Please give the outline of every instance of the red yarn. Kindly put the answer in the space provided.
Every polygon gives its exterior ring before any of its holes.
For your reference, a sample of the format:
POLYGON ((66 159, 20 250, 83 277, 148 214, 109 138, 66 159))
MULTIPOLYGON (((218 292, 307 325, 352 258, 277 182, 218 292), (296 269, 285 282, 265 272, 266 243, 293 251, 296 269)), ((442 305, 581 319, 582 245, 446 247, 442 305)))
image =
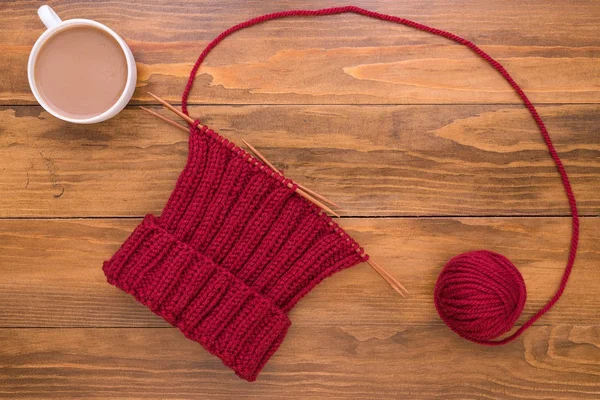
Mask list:
POLYGON ((462 254, 451 259, 443 268, 438 278, 435 288, 434 297, 436 309, 443 320, 450 328, 462 337, 475 342, 484 343, 509 331, 520 316, 526 300, 526 291, 524 282, 520 273, 512 263, 505 256, 485 250, 481 250, 462 254))
MULTIPOLYGON (((290 324, 286 314, 297 302, 324 278, 367 259, 361 247, 315 206, 287 186, 291 181, 271 171, 247 153, 205 126, 199 128, 197 122, 190 127, 188 161, 160 217, 148 215, 103 268, 109 282, 125 291, 220 358, 242 378, 252 381, 281 343, 290 324)), ((291 16, 316 16, 350 12, 401 24, 442 36, 468 47, 491 64, 515 89, 536 121, 562 178, 573 215, 573 231, 569 259, 560 287, 552 299, 514 334, 497 343, 487 340, 507 331, 517 318, 525 300, 525 289, 519 273, 509 261, 498 254, 487 252, 468 253, 454 258, 444 267, 436 288, 436 306, 445 322, 460 335, 483 344, 502 344, 514 339, 555 304, 564 290, 574 261, 578 239, 578 213, 566 173, 543 124, 534 107, 503 67, 471 42, 449 33, 400 18, 348 6, 318 10, 293 10, 255 18, 228 29, 212 41, 202 53, 193 68, 182 98, 182 108, 187 114, 187 99, 199 66, 210 50, 232 32, 269 20, 291 16)))
MULTIPOLYGON (((572 233, 568 260, 559 287, 553 297, 548 301, 546 305, 527 321, 512 335, 502 340, 494 342, 472 338, 464 333, 472 330, 477 331, 480 323, 474 320, 482 313, 476 312, 472 315, 475 329, 463 329, 463 337, 482 344, 493 345, 504 344, 515 339, 553 306, 561 296, 565 288, 573 266, 577 250, 579 233, 579 221, 576 201, 567 174, 550 138, 546 128, 537 111, 523 91, 502 65, 473 43, 454 34, 399 17, 379 13, 353 6, 345 6, 315 10, 292 10, 263 15, 243 22, 228 29, 212 40, 200 55, 191 71, 190 76, 182 96, 182 109, 187 115, 187 100, 197 72, 201 64, 211 50, 225 38, 236 31, 270 20, 293 16, 317 16, 347 13, 353 13, 377 19, 404 25, 443 37, 467 47, 480 57, 489 63, 511 86, 519 96, 539 127, 540 131, 559 173, 567 196, 572 216, 572 233)), ((480 267, 488 270, 497 264, 495 258, 488 259, 484 256, 485 261, 480 267)), ((513 325, 513 314, 509 314, 506 320, 502 321, 500 325, 513 325)), ((517 282, 512 289, 520 291, 520 287, 517 282)), ((460 275, 468 282, 469 276, 460 275)), ((493 303, 488 305, 492 309, 495 307, 493 303)), ((457 325, 450 325, 453 330, 457 325)), ((446 293, 445 289, 439 293, 446 293)), ((490 328, 489 333, 495 330, 490 328)), ((500 298, 506 297, 499 294, 500 298)), ((455 271, 451 267, 449 271, 455 271)), ((484 302, 478 305, 483 306, 484 302)), ((445 321, 444 316, 440 315, 445 321)))

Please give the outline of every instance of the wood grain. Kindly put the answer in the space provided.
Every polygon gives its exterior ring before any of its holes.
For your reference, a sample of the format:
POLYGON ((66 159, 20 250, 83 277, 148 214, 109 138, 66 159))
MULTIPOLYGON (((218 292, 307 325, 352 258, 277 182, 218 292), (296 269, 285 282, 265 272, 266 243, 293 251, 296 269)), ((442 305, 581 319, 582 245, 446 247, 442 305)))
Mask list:
POLYGON ((283 344, 253 385, 242 381, 194 342, 187 340, 176 329, 0 329, 3 350, 0 354, 0 398, 52 399, 56 398, 183 399, 301 399, 433 399, 597 399, 600 395, 600 330, 596 327, 563 325, 534 327, 515 343, 500 348, 490 348, 469 343, 450 334, 445 327, 417 326, 407 327, 332 324, 324 327, 291 327, 283 344))
MULTIPOLYGON (((528 300, 522 321, 542 306, 556 290, 566 261, 570 227, 570 218, 403 218, 399 219, 343 219, 340 224, 364 246, 368 253, 406 286, 411 294, 405 299, 401 298, 373 271, 365 264, 342 272, 317 287, 292 310, 290 316, 294 324, 325 326, 332 324, 375 324, 384 326, 441 325, 433 305, 433 289, 439 269, 453 256, 462 252, 484 248, 502 253, 514 262, 523 274, 528 290, 528 300)), ((140 221, 116 219, 100 220, 0 220, 0 303, 3 309, 0 315, 0 327, 67 327, 71 326, 106 327, 154 327, 168 325, 128 295, 107 284, 101 269, 102 262, 112 255, 140 221)), ((600 324, 600 299, 592 294, 600 292, 600 282, 597 278, 597 267, 600 263, 600 253, 597 244, 600 239, 600 219, 584 218, 582 222, 582 238, 576 266, 566 292, 557 307, 541 320, 539 324, 576 324, 584 320, 587 324, 600 324)))
MULTIPOLYGON (((348 216, 500 215, 569 215, 568 205, 561 182, 534 122, 523 107, 498 105, 476 106, 227 106, 193 107, 191 113, 241 145, 241 138, 247 139, 290 177, 341 204, 340 214, 348 216)), ((160 213, 187 158, 187 135, 138 109, 127 109, 117 117, 93 128, 61 122, 36 107, 0 108, 0 148, 4 149, 0 164, 3 175, 0 186, 0 217, 58 216, 142 216, 147 212, 160 213)), ((581 213, 592 216, 600 213, 600 144, 597 127, 600 122, 600 109, 594 105, 553 105, 540 108, 574 186, 581 213)))
POLYGON ((433 305, 433 286, 443 263, 460 252, 484 248, 500 252, 512 260, 524 276, 529 297, 520 324, 547 301, 557 287, 567 257, 570 221, 564 190, 535 125, 510 88, 493 69, 464 48, 430 34, 353 15, 274 21, 234 35, 213 52, 199 72, 191 98, 191 113, 237 144, 246 138, 288 176, 343 205, 341 225, 411 291, 404 300, 364 263, 321 283, 289 313, 293 324, 285 341, 254 385, 241 380, 217 360, 126 294, 107 284, 100 268, 147 213, 159 214, 187 158, 187 135, 149 117, 134 105, 156 103, 146 93, 150 91, 178 103, 191 65, 207 43, 226 28, 257 15, 287 9, 347 5, 346 0, 283 0, 278 2, 197 0, 41 1, 0 1, 0 322, 0 399, 510 399, 600 399, 600 282, 597 275, 600 264, 600 84, 599 3, 584 0, 508 2, 499 0, 359 1, 358 6, 407 18, 458 34, 480 46, 506 67, 538 107, 567 169, 582 213, 580 250, 567 288, 558 305, 511 345, 491 348, 475 345, 457 337, 440 320, 433 305), (30 49, 43 30, 35 9, 48 2, 62 18, 90 18, 107 24, 126 39, 136 56, 139 80, 131 106, 110 121, 88 127, 64 123, 43 112, 30 93, 25 72, 30 49))
MULTIPOLYGON (((500 76, 468 50, 433 35, 355 15, 343 15, 318 19, 297 18, 272 22, 238 34, 215 50, 201 70, 191 101, 199 103, 222 104, 341 104, 396 104, 521 103, 500 76)), ((554 3, 538 0, 506 6, 500 1, 452 1, 436 0, 423 7, 418 2, 362 1, 361 6, 411 19, 453 32, 475 42, 506 66, 535 103, 598 103, 600 99, 600 67, 597 34, 600 16, 593 1, 573 0, 554 3)), ((177 3, 124 1, 100 3, 83 1, 49 1, 63 19, 86 17, 107 24, 124 37, 130 45, 138 63, 139 80, 134 102, 149 102, 148 89, 175 102, 179 99, 191 66, 207 42, 232 25, 261 14, 298 7, 298 3, 290 0, 278 2, 217 1, 186 0, 177 3)), ((44 28, 34 10, 42 3, 27 1, 5 1, 0 4, 2 36, 0 66, 0 105, 34 104, 25 73, 29 51, 44 28)), ((302 8, 346 5, 346 1, 322 1, 302 1, 302 8)))

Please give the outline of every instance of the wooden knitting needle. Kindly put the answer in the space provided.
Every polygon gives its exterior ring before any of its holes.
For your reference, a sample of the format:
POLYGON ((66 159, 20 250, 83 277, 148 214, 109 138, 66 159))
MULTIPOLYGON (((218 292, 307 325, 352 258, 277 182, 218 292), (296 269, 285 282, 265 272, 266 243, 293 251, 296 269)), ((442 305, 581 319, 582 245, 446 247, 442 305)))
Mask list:
MULTIPOLYGON (((190 124, 194 123, 193 119, 153 93, 149 92, 147 93, 160 103, 179 116, 185 120, 190 124)), ((243 139, 241 139, 259 159, 269 167, 275 172, 281 175, 281 172, 271 163, 265 157, 246 141, 243 139)), ((296 185, 304 191, 317 198, 323 202, 330 204, 335 207, 339 207, 336 203, 299 184, 296 185)), ((332 213, 335 215, 339 217, 336 213, 332 213)))
MULTIPOLYGON (((296 191, 297 193, 320 208, 335 216, 339 218, 340 216, 334 211, 324 204, 318 200, 312 197, 308 194, 298 187, 296 191)), ((144 107, 140 105, 140 108, 154 116, 182 130, 187 132, 188 128, 154 111, 144 107)), ((292 188, 293 186, 290 182, 287 187, 292 188)))
MULTIPOLYGON (((392 288, 402 296, 406 297, 402 290, 408 294, 407 289, 398 281, 382 267, 369 258, 367 262, 392 288)), ((141 109, 171 125, 187 132, 188 128, 150 109, 140 106, 141 109)), ((328 209, 324 204, 304 193, 300 190, 296 190, 300 195, 312 202, 324 210, 332 213, 337 216, 333 211, 328 209)), ((254 148, 250 145, 244 139, 244 143, 251 149, 254 148)))

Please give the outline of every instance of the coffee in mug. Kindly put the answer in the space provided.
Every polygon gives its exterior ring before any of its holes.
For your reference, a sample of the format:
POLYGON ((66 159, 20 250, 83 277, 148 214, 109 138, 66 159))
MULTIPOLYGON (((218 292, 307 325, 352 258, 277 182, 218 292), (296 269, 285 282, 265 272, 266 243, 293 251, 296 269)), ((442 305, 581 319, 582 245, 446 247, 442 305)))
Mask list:
POLYGON ((127 64, 125 56, 117 41, 105 32, 96 28, 87 26, 80 26, 63 30, 47 40, 41 48, 35 64, 35 77, 38 91, 48 105, 65 116, 77 119, 88 118, 99 115, 108 110, 119 98, 125 87, 127 79, 127 64))
POLYGON ((133 55, 123 40, 110 29, 95 21, 80 19, 62 21, 49 6, 42 6, 38 11, 38 15, 49 29, 39 38, 31 52, 28 69, 29 81, 34 96, 47 111, 57 117, 70 122, 81 123, 91 123, 103 121, 115 115, 124 108, 134 92, 137 75, 133 55))

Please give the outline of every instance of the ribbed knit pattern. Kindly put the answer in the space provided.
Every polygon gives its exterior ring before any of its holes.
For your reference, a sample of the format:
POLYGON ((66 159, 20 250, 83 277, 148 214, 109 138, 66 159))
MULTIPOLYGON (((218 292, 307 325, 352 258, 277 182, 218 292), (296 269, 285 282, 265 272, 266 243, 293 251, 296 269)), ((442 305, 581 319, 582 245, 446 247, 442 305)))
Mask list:
POLYGON ((292 182, 275 173, 241 149, 205 126, 191 128, 188 161, 160 218, 148 215, 103 268, 109 282, 130 294, 184 333, 187 337, 200 343, 243 378, 252 381, 283 340, 290 323, 286 313, 319 282, 336 272, 365 260, 369 257, 347 234, 319 209, 297 194, 292 182))
MULTIPOLYGON (((200 343, 243 378, 252 381, 281 343, 290 324, 286 314, 300 299, 325 277, 369 258, 361 248, 320 210, 295 193, 296 186, 214 132, 196 122, 191 129, 188 161, 160 218, 148 215, 103 269, 109 282, 131 294, 157 314, 179 328, 187 337, 200 343)), ((572 213, 572 234, 568 260, 559 288, 551 299, 513 334, 498 341, 490 341, 490 337, 506 331, 516 320, 525 300, 524 284, 515 266, 502 256, 489 252, 468 253, 453 259, 446 265, 436 288, 436 306, 442 317, 458 333, 470 340, 487 345, 500 345, 512 341, 554 306, 564 291, 575 260, 579 235, 579 221, 576 201, 566 172, 537 110, 503 66, 473 43, 454 34, 405 19, 350 6, 313 10, 292 10, 263 15, 243 22, 227 29, 209 43, 194 65, 182 97, 182 111, 187 114, 187 101, 198 69, 210 51, 232 33, 271 20, 296 16, 323 16, 349 12, 407 26, 443 37, 467 47, 491 65, 514 89, 536 122, 562 180, 572 213), (492 278, 486 287, 477 280, 481 274, 492 278), (511 280, 497 275, 507 272, 514 275, 511 280)))

